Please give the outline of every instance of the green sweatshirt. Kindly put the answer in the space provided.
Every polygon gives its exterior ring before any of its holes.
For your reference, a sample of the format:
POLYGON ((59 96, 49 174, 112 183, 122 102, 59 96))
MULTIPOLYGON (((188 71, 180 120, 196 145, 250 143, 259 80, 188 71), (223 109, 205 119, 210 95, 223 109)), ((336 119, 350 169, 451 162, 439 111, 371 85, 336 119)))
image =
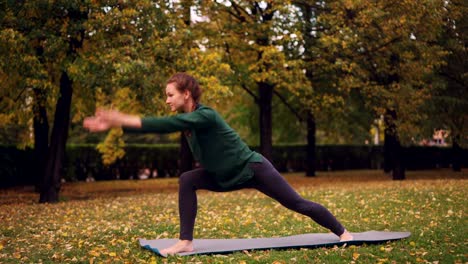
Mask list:
POLYGON ((160 117, 148 117, 142 118, 142 128, 136 131, 147 133, 169 133, 179 131, 184 131, 188 142, 195 160, 197 160, 210 176, 212 176, 221 187, 228 188, 245 182, 253 177, 253 172, 248 165, 251 162, 262 162, 262 156, 252 150, 243 142, 239 136, 222 118, 216 111, 211 108, 199 104, 195 111, 188 113, 183 113, 172 116, 160 117))

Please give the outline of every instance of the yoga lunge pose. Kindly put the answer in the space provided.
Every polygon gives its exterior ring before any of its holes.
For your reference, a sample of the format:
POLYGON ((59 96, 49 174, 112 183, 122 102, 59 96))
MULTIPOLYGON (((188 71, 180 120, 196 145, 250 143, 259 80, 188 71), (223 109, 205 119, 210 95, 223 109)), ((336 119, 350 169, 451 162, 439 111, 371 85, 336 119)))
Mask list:
POLYGON ((276 200, 285 207, 309 217, 322 226, 330 230, 339 237, 341 241, 353 240, 352 236, 324 206, 304 199, 296 192, 278 172, 267 159, 260 154, 249 149, 234 130, 227 124, 215 110, 199 103, 201 90, 196 80, 191 76, 185 73, 177 73, 168 80, 166 86, 166 102, 173 112, 179 112, 175 115, 163 117, 142 117, 126 114, 113 110, 98 109, 95 115, 84 119, 84 127, 92 132, 106 131, 111 128, 121 127, 126 131, 136 131, 148 133, 167 133, 179 131, 183 131, 186 137, 195 160, 199 162, 202 167, 180 174, 179 190, 180 240, 174 245, 160 251, 165 255, 193 251, 193 233, 197 209, 197 200, 196 191, 202 189, 219 192, 223 192, 249 188, 253 188, 276 200))

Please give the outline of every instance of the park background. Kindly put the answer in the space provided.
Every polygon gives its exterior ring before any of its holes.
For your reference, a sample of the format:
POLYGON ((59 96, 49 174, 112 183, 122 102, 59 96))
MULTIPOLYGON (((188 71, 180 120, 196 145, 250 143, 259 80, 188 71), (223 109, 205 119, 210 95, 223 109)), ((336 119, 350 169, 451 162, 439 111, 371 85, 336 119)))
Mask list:
MULTIPOLYGON (((303 187, 327 180, 353 186, 375 180, 385 185, 372 190, 384 196, 390 194, 395 186, 407 186, 394 195, 399 202, 416 189, 422 192, 441 180, 449 190, 431 189, 428 193, 440 194, 444 201, 460 201, 459 207, 449 208, 433 219, 458 216, 452 229, 466 230, 460 222, 466 221, 463 189, 466 185, 466 168, 468 160, 468 103, 466 61, 467 7, 465 1, 359 1, 355 0, 307 1, 151 1, 147 0, 83 1, 7 1, 0 1, 0 183, 6 212, 10 212, 8 205, 27 204, 31 202, 54 203, 80 197, 96 198, 93 191, 104 185, 87 186, 89 193, 83 195, 79 181, 121 180, 116 184, 112 181, 97 193, 126 193, 116 186, 126 186, 137 193, 144 188, 126 180, 133 179, 174 177, 195 166, 183 137, 178 133, 166 135, 125 135, 118 129, 99 134, 88 134, 82 127, 82 118, 93 114, 97 107, 108 107, 139 115, 168 115, 164 93, 165 81, 175 72, 188 72, 197 78, 204 90, 201 103, 214 107, 251 147, 273 161, 281 172, 293 172, 292 181, 303 187), (408 183, 392 183, 392 180, 412 181, 408 183), (413 181, 422 178, 422 187, 413 181), (79 195, 69 194, 77 187, 79 195), (354 176, 362 172, 362 179, 354 176)), ((0 251, 11 241, 10 236, 22 234, 5 228, 0 243, 0 251)), ((147 186, 174 184, 174 179, 149 180, 147 186)), ((458 238, 459 250, 466 249, 466 237, 453 235, 458 238)), ((454 253, 450 261, 466 261, 466 255, 454 253)), ((13 258, 20 261, 24 254, 10 247, 13 258)), ((319 191, 317 198, 306 189, 304 193, 320 200, 327 190, 319 191)), ((115 257, 93 251, 92 258, 105 257, 115 257)), ((402 259, 416 255, 421 261, 425 255, 415 254, 403 255, 402 259)), ((148 190, 161 191, 158 186, 148 190)), ((356 207, 345 203, 344 208, 356 207)))

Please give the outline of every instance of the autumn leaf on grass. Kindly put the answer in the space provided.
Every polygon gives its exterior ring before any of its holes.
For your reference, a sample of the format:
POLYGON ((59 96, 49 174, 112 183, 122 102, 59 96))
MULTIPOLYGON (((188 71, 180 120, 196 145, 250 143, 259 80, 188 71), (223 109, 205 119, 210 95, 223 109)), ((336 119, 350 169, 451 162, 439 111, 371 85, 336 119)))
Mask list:
POLYGON ((14 258, 19 259, 21 258, 21 254, 18 252, 14 252, 13 255, 14 258))
POLYGON ((275 260, 272 264, 283 264, 286 262, 280 261, 275 260))
POLYGON ((360 254, 358 252, 354 252, 352 258, 353 256, 353 260, 357 260, 359 258, 360 254))

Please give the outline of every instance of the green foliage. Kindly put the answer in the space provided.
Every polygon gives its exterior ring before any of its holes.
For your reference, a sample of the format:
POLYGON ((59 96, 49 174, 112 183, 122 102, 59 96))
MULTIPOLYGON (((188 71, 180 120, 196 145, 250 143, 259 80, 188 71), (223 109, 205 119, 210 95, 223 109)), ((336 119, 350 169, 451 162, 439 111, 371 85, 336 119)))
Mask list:
POLYGON ((468 25, 468 20, 465 14, 468 10, 468 7, 461 1, 449 1, 446 6, 446 11, 444 15, 444 27, 438 39, 438 43, 449 53, 447 57, 446 63, 441 70, 434 74, 432 81, 431 100, 427 101, 424 106, 430 117, 427 121, 421 124, 425 136, 432 135, 435 129, 442 129, 447 130, 450 134, 447 140, 465 147, 468 146, 468 95, 465 90, 468 85, 467 62, 467 50, 468 36, 465 29, 468 25))
POLYGON ((328 3, 331 12, 323 12, 318 19, 324 26, 319 42, 324 52, 324 63, 330 65, 325 69, 334 69, 338 74, 339 78, 336 83, 339 88, 348 91, 352 89, 359 89, 365 99, 367 107, 373 111, 377 117, 384 114, 387 109, 394 109, 397 113, 397 123, 401 139, 405 142, 409 142, 412 135, 418 134, 418 128, 413 124, 426 118, 420 107, 429 97, 431 88, 429 76, 439 67, 443 64, 443 60, 446 53, 435 41, 440 31, 443 22, 441 18, 444 11, 444 1, 438 1, 380 1, 375 2, 355 1, 333 1, 328 3))
POLYGON ((14 115, 13 120, 21 126, 28 127, 21 131, 22 143, 31 143, 35 140, 32 136, 32 117, 39 117, 39 108, 44 107, 48 111, 55 111, 54 107, 59 96, 58 89, 60 76, 64 70, 73 72, 73 64, 76 58, 75 49, 79 48, 79 44, 83 39, 83 15, 89 7, 88 2, 74 1, 41 1, 7 1, 1 3, 4 10, 0 15, 1 44, 0 55, 2 63, 0 67, 0 75, 3 80, 2 84, 2 106, 0 110, 1 114, 14 115))
MULTIPOLYGON (((202 101, 218 109, 249 143, 258 143, 258 109, 249 91, 256 97, 259 83, 268 83, 301 115, 312 112, 316 119, 321 143, 363 143, 373 121, 389 108, 397 110, 398 129, 404 141, 430 135, 435 127, 448 128, 456 134, 466 135, 466 115, 460 115, 466 107, 464 62, 466 37, 463 30, 465 24, 464 5, 459 1, 363 1, 333 0, 323 4, 304 1, 271 2, 245 1, 186 1, 174 2, 162 0, 112 1, 41 1, 3 1, 0 14, 0 127, 3 140, 31 145, 31 119, 40 105, 47 106, 48 112, 54 111, 60 71, 66 69, 74 83, 71 133, 73 142, 104 140, 105 136, 89 136, 80 128, 83 117, 92 114, 97 106, 111 107, 144 115, 162 115, 167 113, 164 101, 165 80, 176 71, 186 71, 198 77, 205 91, 202 101), (68 56, 69 39, 83 40, 83 45, 74 56, 68 56), (73 14, 84 11, 86 19, 73 19, 73 14), (127 97, 114 97, 121 90, 126 91, 127 97), (442 72, 445 77, 436 79, 436 72, 442 72)), ((296 120, 278 99, 274 99, 273 142, 291 141, 300 142, 305 140, 305 124, 293 121, 295 133, 289 133, 282 120, 296 120)), ((177 135, 142 138, 144 142, 175 141, 177 135)), ((109 145, 109 149, 121 150, 109 145)))
MULTIPOLYGON (((296 16, 297 11, 290 4, 282 2, 231 1, 215 2, 206 1, 199 6, 201 15, 208 17, 208 21, 197 23, 198 27, 204 27, 204 39, 203 46, 210 50, 215 50, 223 55, 222 60, 230 66, 231 71, 226 81, 232 91, 236 96, 223 103, 225 107, 220 111, 249 143, 258 144, 260 127, 259 122, 260 108, 272 103, 270 101, 264 102, 259 91, 260 86, 267 86, 276 93, 289 93, 298 94, 298 90, 308 86, 309 84, 303 73, 303 62, 299 58, 289 56, 281 48, 291 46, 301 37, 293 33, 298 30, 295 27, 297 21, 289 18, 296 16)), ((273 123, 273 142, 279 142, 285 139, 295 141, 303 141, 303 133, 299 132, 292 136, 287 133, 281 123, 273 123)), ((280 117, 297 118, 284 113, 286 108, 274 106, 273 118, 280 119, 280 117)), ((302 130, 301 125, 297 125, 298 130, 302 130)), ((284 103, 277 103, 273 100, 275 105, 284 103)), ((260 117, 264 120, 269 117, 260 117)))
MULTIPOLYGON (((206 94, 205 98, 207 102, 216 101, 223 97, 230 96, 230 91, 223 83, 223 76, 229 75, 230 67, 222 62, 219 54, 213 51, 202 51, 196 44, 198 34, 196 27, 193 31, 184 21, 191 18, 185 16, 182 5, 161 1, 156 5, 151 1, 135 1, 122 4, 111 5, 103 8, 99 6, 93 10, 87 24, 87 31, 89 35, 89 44, 83 51, 82 70, 77 71, 77 75, 86 90, 95 90, 96 105, 116 108, 122 111, 135 114, 156 115, 165 114, 165 82, 175 71, 186 71, 196 76, 205 88, 206 94), (122 89, 128 91, 122 96, 116 96, 122 89)), ((107 156, 114 156, 110 159, 106 159, 106 163, 115 160, 122 155, 122 143, 119 143, 120 147, 111 143, 119 140, 117 134, 108 135, 113 139, 106 141, 100 146, 107 156)), ((90 111, 82 112, 81 117, 90 111)), ((88 100, 84 96, 81 100, 88 100)))

